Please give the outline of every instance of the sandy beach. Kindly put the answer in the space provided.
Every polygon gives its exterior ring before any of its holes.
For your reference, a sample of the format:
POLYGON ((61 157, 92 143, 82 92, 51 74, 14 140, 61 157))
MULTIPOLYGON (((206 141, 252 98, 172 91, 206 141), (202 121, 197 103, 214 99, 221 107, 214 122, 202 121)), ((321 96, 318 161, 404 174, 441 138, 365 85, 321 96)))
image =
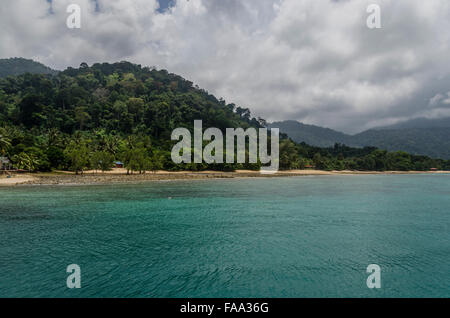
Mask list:
POLYGON ((0 176, 0 186, 13 186, 21 184, 28 183, 32 182, 36 180, 36 177, 29 175, 14 175, 10 178, 5 177, 7 176, 0 176))
POLYGON ((280 171, 275 174, 262 174, 258 171, 242 170, 231 172, 209 171, 196 172, 186 171, 171 172, 165 171, 147 172, 143 174, 136 173, 128 175, 126 173, 126 169, 115 169, 106 172, 86 171, 81 175, 76 175, 72 172, 60 171, 49 173, 23 174, 12 174, 10 178, 4 176, 0 176, 0 186, 40 185, 54 185, 99 184, 122 183, 132 183, 154 181, 183 180, 238 178, 266 178, 281 177, 304 176, 319 176, 342 175, 376 175, 399 174, 440 174, 445 173, 450 174, 450 171, 417 172, 417 171, 404 172, 396 171, 376 172, 372 171, 332 171, 310 170, 298 170, 280 171))

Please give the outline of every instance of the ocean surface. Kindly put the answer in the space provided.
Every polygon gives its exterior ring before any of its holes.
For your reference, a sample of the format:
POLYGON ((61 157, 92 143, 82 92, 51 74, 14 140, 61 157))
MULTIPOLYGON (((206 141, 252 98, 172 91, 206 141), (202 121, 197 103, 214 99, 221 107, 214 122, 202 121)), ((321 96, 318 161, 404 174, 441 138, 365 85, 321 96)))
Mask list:
POLYGON ((283 178, 180 181, 100 186, 31 186, 0 189, 0 297, 328 297, 450 297, 450 175, 360 175, 356 176, 319 176, 283 178), (381 289, 369 289, 366 284, 368 264, 378 264, 381 268, 381 289), (66 267, 77 263, 81 269, 81 289, 68 289, 66 267))

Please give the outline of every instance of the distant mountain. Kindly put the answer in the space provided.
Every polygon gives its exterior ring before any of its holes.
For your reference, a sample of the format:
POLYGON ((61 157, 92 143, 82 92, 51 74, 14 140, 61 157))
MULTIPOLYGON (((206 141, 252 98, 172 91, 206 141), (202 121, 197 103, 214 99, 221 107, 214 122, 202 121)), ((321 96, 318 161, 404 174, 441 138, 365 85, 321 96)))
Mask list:
POLYGON ((349 135, 333 130, 316 126, 307 125, 294 121, 275 122, 269 125, 271 127, 278 127, 282 133, 284 133, 291 137, 295 142, 304 142, 315 146, 326 147, 339 143, 354 147, 360 147, 371 146, 391 151, 405 151, 413 154, 422 155, 426 155, 435 158, 450 159, 450 118, 437 119, 433 120, 421 118, 385 127, 381 127, 365 131, 355 135, 349 135))
POLYGON ((295 141, 300 142, 304 142, 310 145, 321 147, 327 147, 334 146, 335 143, 340 143, 348 145, 352 136, 330 129, 317 126, 304 124, 296 121, 287 120, 289 121, 276 122, 269 124, 269 127, 279 128, 281 132, 286 134, 295 141))
POLYGON ((57 74, 58 72, 38 62, 32 60, 21 58, 10 58, 8 59, 0 59, 0 78, 2 78, 13 75, 13 76, 27 73, 38 74, 57 74))
POLYGON ((450 117, 446 117, 448 118, 431 119, 423 118, 418 118, 406 121, 401 122, 393 125, 375 128, 375 129, 379 130, 380 129, 386 129, 390 130, 395 129, 400 129, 423 128, 435 128, 450 127, 450 117))
POLYGON ((438 127, 436 128, 416 128, 394 129, 374 129, 363 132, 352 137, 352 141, 351 145, 369 146, 373 146, 391 151, 402 150, 414 154, 426 155, 435 158, 450 159, 450 127, 438 127))

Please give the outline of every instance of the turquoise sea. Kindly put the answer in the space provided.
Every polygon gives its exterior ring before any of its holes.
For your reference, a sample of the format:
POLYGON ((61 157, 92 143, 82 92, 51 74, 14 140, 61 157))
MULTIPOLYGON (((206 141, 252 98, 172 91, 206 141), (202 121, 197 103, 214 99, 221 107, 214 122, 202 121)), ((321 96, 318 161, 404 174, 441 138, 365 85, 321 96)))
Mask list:
POLYGON ((28 186, 12 188, 0 188, 0 297, 450 297, 450 175, 383 175, 331 176, 162 182, 100 186, 28 186), (378 264, 381 268, 382 289, 368 290, 366 268, 370 264, 378 264), (66 266, 77 263, 81 269, 81 289, 66 288, 66 266))

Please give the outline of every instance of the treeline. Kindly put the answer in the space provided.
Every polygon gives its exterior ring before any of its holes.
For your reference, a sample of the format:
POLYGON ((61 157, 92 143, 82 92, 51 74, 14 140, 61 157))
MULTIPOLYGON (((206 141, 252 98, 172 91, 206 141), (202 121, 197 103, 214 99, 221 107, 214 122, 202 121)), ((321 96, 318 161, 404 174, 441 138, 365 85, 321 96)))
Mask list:
POLYGON ((119 162, 131 173, 144 173, 148 171, 166 170, 173 171, 189 170, 194 171, 211 170, 232 171, 238 169, 260 170, 261 164, 210 164, 202 163, 174 164, 171 159, 171 146, 167 147, 162 146, 147 135, 133 135, 122 136, 109 134, 103 129, 90 132, 84 131, 77 131, 73 134, 64 134, 54 128, 43 133, 35 129, 27 130, 22 130, 12 126, 0 129, 0 155, 8 155, 17 168, 30 171, 70 170, 79 173, 88 170, 108 171, 119 162))
POLYGON ((412 155, 402 151, 390 152, 373 147, 357 148, 352 148, 341 144, 337 144, 333 147, 327 148, 322 148, 310 146, 304 143, 296 144, 290 140, 283 140, 280 146, 280 167, 283 169, 303 169, 306 167, 313 167, 320 170, 336 170, 340 171, 345 170, 370 171, 428 171, 431 169, 446 170, 450 170, 450 160, 435 159, 425 156, 412 155))
MULTIPOLYGON (((193 83, 166 71, 123 62, 114 64, 95 64, 90 67, 84 63, 78 69, 70 68, 55 75, 45 75, 27 74, 0 79, 0 156, 8 156, 17 168, 33 171, 68 170, 79 172, 89 169, 109 170, 115 161, 122 161, 130 173, 164 169, 169 170, 210 170, 259 169, 261 164, 192 164, 174 165, 171 159, 170 152, 174 143, 169 139, 174 128, 185 127, 192 131, 194 120, 203 120, 203 127, 216 127, 225 132, 226 128, 257 128, 266 126, 264 119, 252 117, 249 109, 230 104, 193 85, 193 83)), ((390 153, 372 148, 360 149, 337 145, 333 148, 319 148, 293 142, 284 135, 280 143, 280 169, 299 169, 309 167, 327 170, 409 170, 450 169, 449 161, 431 159, 427 157, 415 156, 400 152, 390 153)))

